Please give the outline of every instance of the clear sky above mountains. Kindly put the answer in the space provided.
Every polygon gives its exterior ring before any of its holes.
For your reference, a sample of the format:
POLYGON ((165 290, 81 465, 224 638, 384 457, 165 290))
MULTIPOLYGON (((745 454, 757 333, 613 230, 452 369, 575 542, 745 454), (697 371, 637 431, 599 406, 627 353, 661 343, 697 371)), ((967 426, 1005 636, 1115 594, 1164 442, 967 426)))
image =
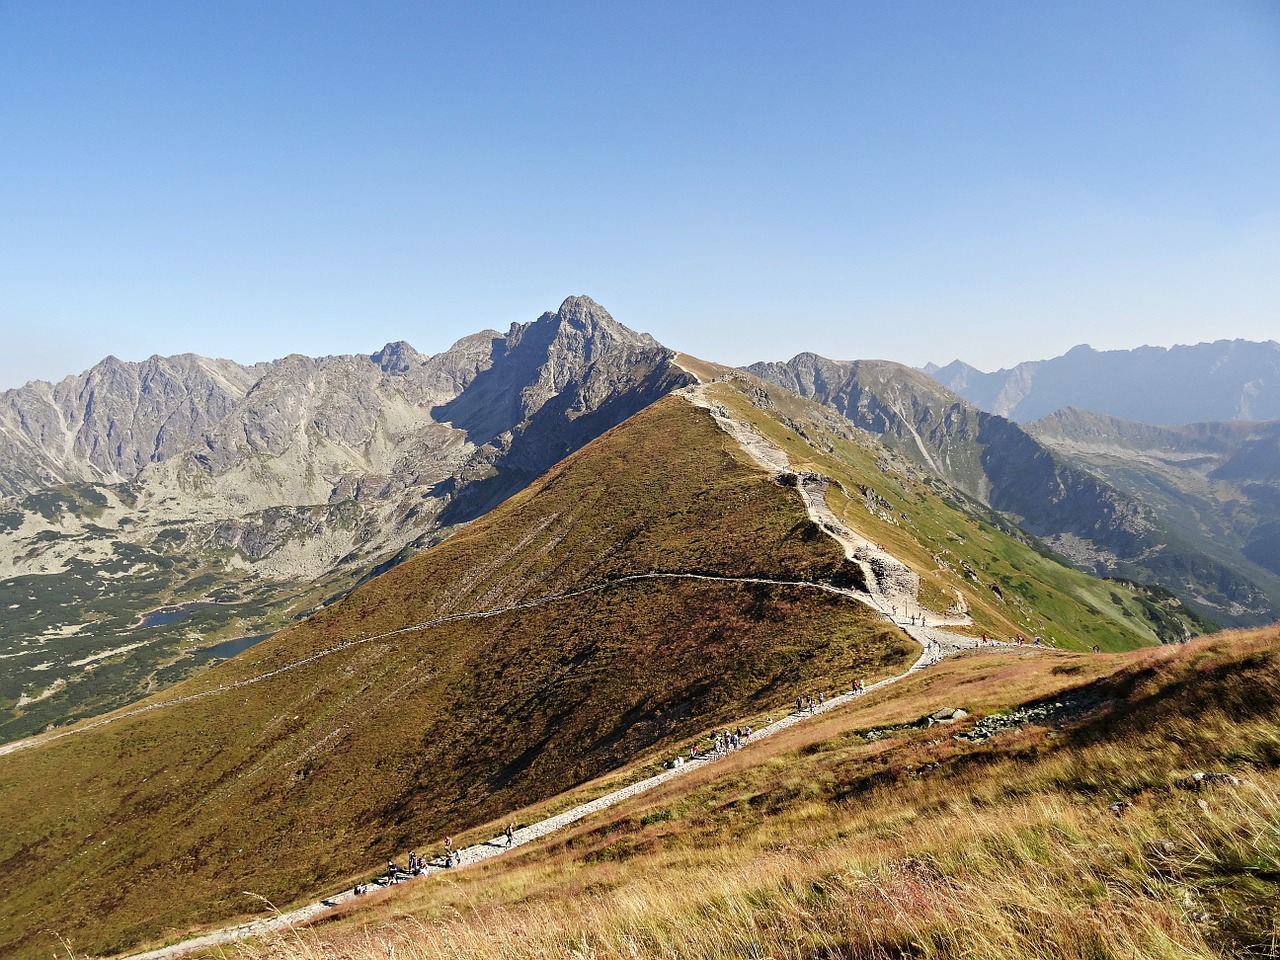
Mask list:
POLYGON ((371 352, 397 338, 433 353, 474 330, 528 321, 579 292, 668 345, 727 363, 786 358, 804 349, 839 358, 882 357, 918 365, 960 358, 986 369, 1059 354, 1080 341, 1102 348, 1280 336, 1280 13, 1276 2, 870 3, 641 3, 18 2, 0 4, 0 387, 78 372, 110 352, 129 360, 188 351, 250 362, 284 355, 371 352))

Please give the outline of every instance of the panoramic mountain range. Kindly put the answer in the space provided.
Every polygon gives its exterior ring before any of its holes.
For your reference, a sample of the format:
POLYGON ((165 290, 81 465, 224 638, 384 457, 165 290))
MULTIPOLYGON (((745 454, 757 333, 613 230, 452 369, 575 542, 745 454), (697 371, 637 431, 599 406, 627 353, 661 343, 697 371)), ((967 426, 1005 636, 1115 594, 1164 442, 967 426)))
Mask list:
POLYGON ((578 297, 531 323, 469 336, 439 355, 424 358, 405 343, 391 344, 371 356, 291 357, 251 367, 187 356, 127 364, 112 358, 55 386, 38 382, 0 395, 0 486, 12 495, 0 503, 0 638, 9 654, 0 681, 1 731, 10 737, 132 698, 226 655, 344 591, 407 549, 423 546, 502 501, 570 452, 691 378, 672 364, 673 352, 622 326, 591 300, 578 297))
MULTIPOLYGON (((128 363, 112 358, 57 384, 34 382, 0 397, 0 554, 0 640, 7 651, 0 675, 0 736, 15 737, 121 704, 224 660, 493 508, 567 454, 694 378, 674 362, 676 353, 622 325, 587 297, 570 297, 558 310, 502 333, 482 331, 429 358, 400 341, 369 355, 310 358, 297 355, 249 366, 188 355, 128 363)), ((803 353, 786 364, 756 364, 752 373, 831 408, 847 429, 860 430, 913 461, 975 510, 990 510, 1047 550, 1091 573, 1167 590, 1209 622, 1226 625, 1272 622, 1280 609, 1280 579, 1271 535, 1279 523, 1274 434, 1204 429, 1203 435, 1242 437, 1234 464, 1183 476, 1177 498, 1155 468, 1159 443, 1123 469, 1086 455, 1056 429, 1027 429, 971 404, 919 372, 884 361, 838 362, 803 353), (1221 474, 1251 467, 1228 484, 1221 474)), ((1266 363, 1275 344, 1220 343, 1156 354, 1180 358, 1189 381, 1210 383, 1221 396, 1252 397, 1259 410, 1270 394, 1266 363), (1213 369, 1189 371, 1190 357, 1213 369)), ((1113 368, 1124 358, 1078 349, 1070 354, 1078 384, 1107 380, 1079 366, 1091 357, 1113 368)), ((1021 371, 1025 384, 1053 382, 1054 360, 1021 371)), ((1174 443, 1173 433, 1150 431, 1144 436, 1174 443)))
POLYGON ((1221 340, 1201 344, 1100 351, 1083 344, 1054 359, 1023 362, 1011 368, 985 373, 957 359, 942 368, 930 363, 923 370, 948 388, 986 411, 1024 423, 1072 407, 1158 425, 1167 425, 1230 420, 1280 420, 1280 343, 1221 340))
MULTIPOLYGON (((1186 695, 1179 659, 1125 659, 1143 648, 1188 641, 1222 623, 1274 619, 1265 514, 1205 506, 1212 497, 1267 487, 1275 432, 1264 426, 1167 430, 1069 412, 1029 429, 980 410, 920 372, 882 361, 837 362, 810 355, 740 371, 674 352, 619 324, 587 297, 574 297, 531 323, 473 335, 431 358, 400 342, 369 356, 286 359, 250 367, 192 357, 102 363, 85 375, 4 394, 5 501, 0 501, 0 600, 6 611, 0 695, 6 737, 45 733, 0 747, 0 954, 118 954, 350 884, 388 856, 500 821, 608 775, 632 780, 719 730, 788 714, 801 696, 934 669, 895 707, 806 742, 785 763, 798 769, 918 729, 910 764, 869 753, 853 787, 848 768, 813 769, 811 782, 757 792, 722 809, 687 798, 627 828, 692 818, 705 825, 803 805, 811 811, 881 790, 936 769, 953 751, 978 750, 971 774, 1085 742, 1023 733, 1008 755, 931 733, 939 692, 991 715, 1128 718, 1138 731, 1169 724, 1151 677, 1186 695), (958 668, 931 666, 939 623, 979 657, 958 668), (1226 535, 1215 553, 1196 542, 1181 518, 1197 512, 1226 535), (1179 454, 1157 474, 1138 470, 1159 449, 1179 454), (1152 476, 1167 498, 1145 500, 1139 476, 1152 476), (1022 643, 990 649, 986 636, 1022 643)), ((1242 662, 1230 646, 1194 662, 1195 696, 1215 703, 1221 677, 1271 683, 1265 655, 1242 662)), ((1187 750, 1217 730, 1254 763, 1275 764, 1242 725, 1267 719, 1232 692, 1230 720, 1181 737, 1187 750)), ((624 861, 644 849, 583 839, 593 858, 624 861)), ((1074 783, 1096 800, 1097 778, 1048 770, 1045 782, 1074 783)))

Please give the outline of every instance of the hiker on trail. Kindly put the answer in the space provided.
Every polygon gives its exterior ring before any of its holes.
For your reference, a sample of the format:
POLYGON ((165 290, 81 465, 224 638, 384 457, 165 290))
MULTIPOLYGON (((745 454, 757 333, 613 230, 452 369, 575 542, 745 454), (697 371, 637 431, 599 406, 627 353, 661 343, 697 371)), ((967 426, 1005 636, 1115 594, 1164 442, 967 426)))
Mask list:
POLYGON ((797 713, 802 713, 804 708, 803 705, 803 701, 801 697, 797 697, 796 704, 797 709, 797 713))
POLYGON ((394 861, 389 861, 387 869, 387 883, 390 884, 397 882, 397 878, 398 868, 394 861))
POLYGON ((825 702, 825 696, 823 691, 819 691, 818 696, 818 704, 821 705, 825 702))
POLYGON ((513 842, 514 830, 514 822, 509 822, 505 830, 506 844, 507 848, 511 846, 513 842))

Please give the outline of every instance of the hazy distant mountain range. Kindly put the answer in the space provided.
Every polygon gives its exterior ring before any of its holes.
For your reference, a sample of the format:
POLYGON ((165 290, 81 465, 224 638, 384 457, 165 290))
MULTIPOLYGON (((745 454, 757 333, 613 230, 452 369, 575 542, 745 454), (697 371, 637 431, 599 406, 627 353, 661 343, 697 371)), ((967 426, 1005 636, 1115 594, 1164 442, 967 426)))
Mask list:
POLYGON ((1098 351, 1081 344, 1058 358, 1020 363, 1013 368, 985 373, 959 360, 942 367, 928 364, 923 370, 954 392, 987 411, 1025 423, 1069 406, 1158 425, 1229 420, 1280 420, 1280 342, 1220 341, 1167 348, 1145 346, 1131 350, 1098 351))

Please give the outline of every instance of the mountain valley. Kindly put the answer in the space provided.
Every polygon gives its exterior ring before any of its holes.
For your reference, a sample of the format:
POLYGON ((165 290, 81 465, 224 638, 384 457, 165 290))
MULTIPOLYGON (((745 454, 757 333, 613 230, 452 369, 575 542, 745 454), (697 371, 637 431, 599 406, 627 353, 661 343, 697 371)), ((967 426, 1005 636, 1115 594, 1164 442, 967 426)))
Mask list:
MULTIPOLYGON (((563 954, 581 941, 599 956, 719 954, 708 940, 675 947, 662 923, 596 943, 561 898, 636 889, 632 862, 700 906, 762 897, 761 928, 710 925, 728 955, 767 955, 788 937, 834 957, 905 951, 902 927, 855 936, 806 893, 793 916, 789 871, 848 911, 850 869, 915 893, 935 956, 951 955, 945 917, 970 910, 983 936, 996 936, 997 918, 955 890, 991 885, 1005 862, 1023 882, 1067 843, 1145 849, 1180 802, 1168 784, 1202 764, 1258 786, 1275 781, 1275 631, 1217 635, 1205 615, 1265 620, 1274 601, 1231 551, 1268 570, 1264 519, 1208 509, 1208 500, 1272 484, 1272 433, 1263 425, 1165 431, 1069 414, 1023 428, 973 407, 920 373, 881 361, 837 363, 813 355, 741 371, 667 350, 580 296, 530 324, 472 336, 433 358, 396 343, 369 357, 291 358, 246 369, 184 357, 132 367, 108 360, 80 381, 5 395, 10 411, 59 398, 62 442, 38 463, 22 452, 3 463, 10 496, 0 507, 7 744, 0 745, 0 857, 5 885, 0 954, 119 955, 311 901, 413 848, 437 850, 447 834, 480 844, 514 816, 524 823, 654 774, 730 727, 770 728, 808 696, 896 680, 516 855, 407 892, 333 910, 334 940, 248 943, 244 957, 364 953, 343 938, 370 918, 399 932, 404 917, 485 916, 506 934, 540 897, 570 920, 541 916, 527 955, 563 954), (109 372, 137 394, 113 415, 110 451, 67 423, 93 421, 109 372), (1175 443, 1183 459, 1166 465, 1165 500, 1151 500, 1122 465, 1175 443), (1218 554, 1196 548, 1185 532, 1194 513, 1239 538, 1218 554), (1137 809, 1134 836, 1118 837, 1097 818, 1112 802, 1137 809), (953 845, 979 810, 969 837, 994 859, 965 861, 953 845), (754 887, 732 847, 770 864, 754 887), (193 414, 193 396, 216 388, 218 417, 193 414), (852 835, 875 860, 851 864, 838 849, 852 835), (908 835, 936 822, 920 860, 908 835), (535 901, 503 902, 504 890, 537 890, 535 901), (512 877, 481 894, 474 877, 512 877)), ((1160 929, 1208 957, 1221 944, 1257 944, 1276 913, 1256 908, 1272 888, 1272 846, 1257 845, 1259 872, 1190 894, 1214 931, 1173 918, 1183 879, 1142 906, 1081 886, 1087 907, 1124 913, 1111 926, 1054 915, 1055 931, 1099 956, 1117 955, 1124 935, 1153 944, 1160 929)), ((1233 805, 1226 833, 1260 829, 1233 805)), ((1031 903, 1001 887, 1022 928, 1031 903)), ((45 442, 6 427, 8 450, 45 442)), ((429 937, 400 949, 407 957, 440 952, 429 937)))

